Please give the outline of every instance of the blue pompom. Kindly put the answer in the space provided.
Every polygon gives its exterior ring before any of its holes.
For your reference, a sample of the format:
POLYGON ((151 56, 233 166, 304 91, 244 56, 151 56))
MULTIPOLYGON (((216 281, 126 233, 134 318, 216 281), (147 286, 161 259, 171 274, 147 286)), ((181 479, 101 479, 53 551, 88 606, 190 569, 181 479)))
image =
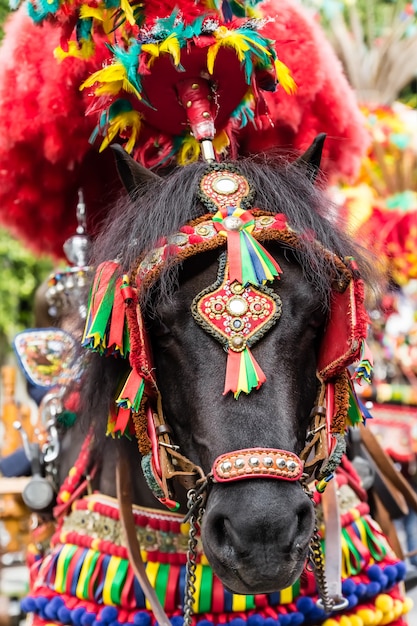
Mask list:
POLYGON ((41 596, 39 596, 34 599, 36 606, 36 607, 39 611, 44 609, 46 605, 47 605, 49 601, 48 598, 41 596))
POLYGON ((395 566, 397 570, 397 581, 401 581, 404 580, 406 573, 406 566, 404 562, 403 561, 399 561, 395 566))
POLYGON ((71 611, 71 615, 72 623, 76 626, 81 626, 81 619, 82 617, 86 611, 85 607, 77 607, 71 611))
POLYGON ((315 622, 320 622, 324 620, 328 615, 325 611, 316 605, 315 605, 313 609, 309 614, 308 616, 310 620, 314 623, 315 622))
POLYGON ((117 620, 118 614, 118 610, 116 607, 112 606, 105 606, 99 613, 98 617, 102 622, 109 623, 113 621, 117 620))
POLYGON ((377 582, 370 582, 367 586, 366 597, 370 598, 374 597, 380 593, 381 589, 381 585, 377 582))
POLYGON ((396 581, 397 575, 397 571, 396 567, 392 565, 389 565, 384 568, 384 574, 388 579, 390 585, 391 585, 396 581))
POLYGON ((271 617, 266 617, 264 621, 264 626, 277 626, 277 620, 271 617))
POLYGON ((291 626, 301 626, 305 621, 305 616, 300 613, 296 612, 291 615, 291 626))
POLYGON ((305 615, 309 614, 311 610, 313 610, 315 606, 313 599, 306 596, 307 597, 302 597, 297 599, 296 604, 297 609, 302 613, 305 615))
POLYGON ((49 620, 53 621, 57 619, 58 615, 58 610, 60 607, 60 605, 54 605, 52 600, 44 607, 43 611, 45 615, 48 619, 49 620))
POLYGON ((347 579, 342 582, 342 591, 344 596, 348 596, 355 593, 356 587, 356 586, 355 582, 351 579, 347 579))
POLYGON ((92 626, 92 623, 96 620, 96 616, 94 613, 90 613, 86 611, 85 612, 81 617, 81 626, 92 626))
POLYGON ((98 617, 98 616, 95 617, 97 618, 93 621, 91 626, 102 626, 102 624, 98 617))
POLYGON ((375 564, 370 566, 367 570, 367 574, 370 580, 375 581, 379 581, 381 578, 383 573, 381 567, 375 564))
POLYGON ((172 626, 183 626, 184 619, 183 616, 175 616, 171 618, 170 619, 172 626))
POLYGON ((284 614, 280 615, 278 621, 280 626, 291 626, 291 615, 285 614, 287 615, 284 614))
POLYGON ((345 596, 348 601, 349 605, 348 603, 349 610, 350 609, 354 607, 358 604, 358 596, 357 598, 356 594, 353 593, 349 595, 347 595, 345 596))
POLYGON ((250 615, 247 620, 247 626, 263 626, 264 622, 264 617, 259 614, 254 614, 250 615))
POLYGON ((71 624, 72 622, 71 615, 71 611, 65 606, 60 606, 62 607, 58 608, 57 615, 58 619, 64 624, 71 624))
MULTIPOLYGON (((210 621, 206 619, 205 619, 197 622, 197 626, 213 626, 213 623, 210 621)), ((171 622, 172 624, 172 621, 171 622)))
POLYGON ((21 610, 26 613, 33 612, 35 612, 37 608, 36 603, 34 598, 30 597, 27 597, 21 600, 21 610))
POLYGON ((359 598, 361 598, 365 596, 367 591, 367 586, 365 583, 361 582, 356 585, 355 595, 359 598))
POLYGON ((139 611, 134 615, 133 619, 133 623, 137 626, 150 626, 151 622, 151 619, 149 614, 143 611, 139 611))
POLYGON ((230 626, 247 626, 245 620, 241 618, 234 618, 230 620, 229 625, 230 626))

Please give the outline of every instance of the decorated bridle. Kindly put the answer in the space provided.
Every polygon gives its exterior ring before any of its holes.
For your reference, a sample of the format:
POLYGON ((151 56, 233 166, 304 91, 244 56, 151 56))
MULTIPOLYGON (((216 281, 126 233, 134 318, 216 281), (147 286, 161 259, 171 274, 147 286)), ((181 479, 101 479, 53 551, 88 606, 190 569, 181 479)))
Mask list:
MULTIPOLYGON (((141 304, 141 295, 155 285, 164 270, 198 254, 217 249, 221 250, 217 280, 195 296, 190 310, 194 320, 225 348, 227 355, 224 394, 232 393, 237 400, 241 392, 248 393, 266 383, 266 376, 250 350, 280 319, 282 305, 280 297, 267 285, 279 280, 282 270, 263 245, 272 241, 302 254, 307 235, 292 230, 284 214, 274 214, 253 207, 254 191, 248 180, 229 164, 211 164, 199 182, 198 198, 209 212, 186 224, 176 233, 160 241, 158 246, 137 260, 129 275, 122 276, 118 262, 106 262, 98 267, 92 289, 83 345, 103 354, 129 356, 130 372, 119 394, 108 422, 108 435, 119 436, 132 431, 136 434, 145 478, 155 497, 172 510, 178 509, 172 486, 173 478, 179 479, 188 491, 189 518, 198 518, 205 501, 208 484, 260 478, 301 482, 308 494, 307 482, 316 478, 316 490, 323 492, 340 462, 345 449, 345 431, 347 426, 362 419, 356 404, 348 368, 364 351, 367 317, 364 305, 364 288, 353 259, 342 259, 309 235, 308 244, 316 247, 321 256, 329 261, 329 271, 334 272, 330 311, 319 352, 317 374, 319 385, 318 400, 311 412, 311 424, 301 456, 289 451, 265 447, 230 451, 216 458, 208 474, 183 455, 172 439, 172 431, 164 416, 141 304)), ((341 609, 346 605, 340 593, 340 583, 332 597, 328 597, 323 571, 323 561, 317 531, 312 539, 312 558, 322 580, 317 582, 327 611, 341 609)), ((356 374, 361 377, 369 376, 370 362, 366 353, 356 374)), ((334 537, 341 533, 335 527, 334 537)))
MULTIPOLYGON (((265 284, 278 280, 282 270, 263 245, 267 242, 275 242, 298 251, 303 249, 303 235, 292 230, 283 214, 272 214, 253 207, 254 191, 249 182, 232 165, 212 164, 201 178, 198 191, 199 199, 210 212, 185 225, 138 261, 129 276, 120 277, 117 262, 105 263, 98 268, 91 296, 89 314, 83 341, 84 345, 105 354, 130 354, 131 371, 116 401, 116 409, 109 418, 108 434, 119 435, 132 428, 137 435, 145 477, 157 498, 172 508, 176 508, 169 480, 176 475, 182 477, 188 485, 201 482, 203 471, 180 454, 171 440, 169 427, 164 418, 149 343, 138 297, 155 284, 167 264, 176 264, 199 253, 226 247, 226 252, 221 254, 217 281, 195 296, 190 310, 196 322, 222 345, 227 354, 224 394, 232 392, 237 399, 242 392, 248 393, 265 383, 266 377, 250 350, 279 320, 282 304, 279 296, 265 284)), ((210 481, 223 482, 259 477, 295 481, 305 473, 320 479, 319 490, 329 480, 342 455, 345 428, 350 421, 358 421, 348 409, 352 391, 346 367, 359 358, 365 338, 367 319, 363 302, 363 287, 353 260, 341 259, 314 241, 321 253, 335 269, 330 314, 318 358, 319 401, 312 411, 313 425, 300 458, 290 451, 257 448, 227 453, 216 459, 209 475, 210 481)))

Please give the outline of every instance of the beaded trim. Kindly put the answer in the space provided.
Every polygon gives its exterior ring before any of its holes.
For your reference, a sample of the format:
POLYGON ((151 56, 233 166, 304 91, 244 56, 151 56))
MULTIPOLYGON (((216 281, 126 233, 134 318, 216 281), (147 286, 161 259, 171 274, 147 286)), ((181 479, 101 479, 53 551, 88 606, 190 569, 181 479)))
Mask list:
POLYGON ((214 462, 212 471, 215 481, 220 482, 227 482, 252 478, 275 478, 280 480, 295 481, 299 479, 303 472, 303 463, 296 454, 283 450, 265 448, 249 448, 227 453, 218 457, 214 462))

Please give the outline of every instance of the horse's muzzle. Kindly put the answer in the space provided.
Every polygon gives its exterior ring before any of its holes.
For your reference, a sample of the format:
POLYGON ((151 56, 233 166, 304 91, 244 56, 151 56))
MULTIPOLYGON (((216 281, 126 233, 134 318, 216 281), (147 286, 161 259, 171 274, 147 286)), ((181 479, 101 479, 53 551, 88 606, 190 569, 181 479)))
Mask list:
POLYGON ((202 535, 204 551, 215 573, 221 580, 225 586, 235 593, 244 594, 267 593, 281 590, 293 584, 301 574, 308 554, 308 549, 315 523, 315 515, 313 505, 299 483, 267 480, 260 479, 255 481, 245 480, 227 484, 215 484, 210 491, 203 520, 202 535))

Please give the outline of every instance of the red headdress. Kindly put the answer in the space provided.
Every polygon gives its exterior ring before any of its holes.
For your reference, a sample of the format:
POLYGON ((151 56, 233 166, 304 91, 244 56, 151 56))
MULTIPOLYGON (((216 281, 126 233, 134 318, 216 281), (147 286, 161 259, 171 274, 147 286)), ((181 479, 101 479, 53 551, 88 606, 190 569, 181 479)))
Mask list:
MULTIPOLYGON (((176 12, 170 6, 149 4, 142 14, 140 6, 122 2, 118 8, 102 3, 38 3, 30 6, 34 18, 45 22, 39 29, 20 10, 9 22, 0 56, 5 71, 0 82, 0 100, 3 112, 0 121, 0 218, 38 249, 61 254, 63 240, 75 229, 73 208, 78 188, 83 186, 92 222, 97 222, 116 188, 116 176, 106 152, 97 151, 117 136, 136 159, 149 166, 177 161, 184 163, 197 158, 200 150, 196 127, 191 135, 186 112, 195 91, 208 90, 195 106, 207 121, 215 120, 216 132, 206 126, 206 136, 214 135, 216 154, 250 153, 274 147, 303 148, 317 132, 324 131, 330 136, 324 155, 324 167, 328 174, 353 175, 367 139, 355 103, 336 59, 318 26, 291 0, 260 3, 255 11, 238 3, 224 3, 221 7, 184 1, 176 12), (285 65, 289 65, 298 87, 296 95, 288 95, 281 86, 272 93, 279 81, 291 91, 292 83, 285 65), (63 61, 59 64, 53 56, 53 49, 63 61), (99 115, 85 115, 87 109, 99 115), (67 37, 75 27, 76 36, 67 37)), ((94 224, 89 224, 89 231, 94 233, 94 224)))

